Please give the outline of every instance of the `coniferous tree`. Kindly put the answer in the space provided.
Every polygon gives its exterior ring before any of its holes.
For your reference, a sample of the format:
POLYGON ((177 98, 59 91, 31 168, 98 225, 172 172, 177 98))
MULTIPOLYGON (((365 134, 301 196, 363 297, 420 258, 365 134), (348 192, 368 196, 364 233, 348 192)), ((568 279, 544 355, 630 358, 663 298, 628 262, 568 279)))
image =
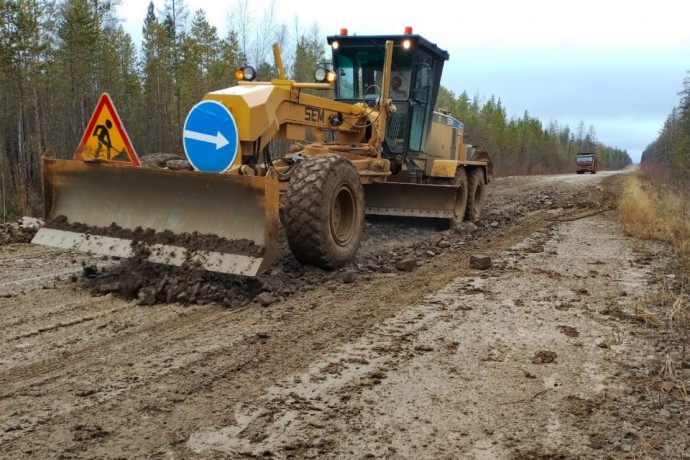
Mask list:
POLYGON ((173 56, 174 52, 174 42, 172 20, 169 16, 166 21, 158 21, 152 1, 148 7, 143 29, 142 62, 143 94, 143 120, 147 136, 142 150, 149 153, 175 151, 179 143, 174 141, 172 134, 176 125, 175 119, 177 118, 173 56))
MULTIPOLYGON (((45 132, 49 117, 46 113, 46 74, 52 50, 51 34, 53 9, 50 2, 36 0, 18 0, 14 1, 0 1, 0 66, 2 73, 0 80, 0 94, 5 102, 0 120, 0 165, 3 169, 3 189, 14 191, 10 206, 22 213, 28 214, 34 211, 40 195, 40 171, 38 164, 40 155, 46 144, 45 132)), ((5 196, 4 204, 6 213, 7 201, 5 196)))

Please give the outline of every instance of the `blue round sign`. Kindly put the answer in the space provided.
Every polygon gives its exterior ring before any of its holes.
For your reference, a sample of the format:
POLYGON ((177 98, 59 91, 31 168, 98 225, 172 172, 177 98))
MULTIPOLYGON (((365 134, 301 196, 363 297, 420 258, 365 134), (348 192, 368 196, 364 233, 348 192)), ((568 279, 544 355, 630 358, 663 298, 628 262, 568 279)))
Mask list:
POLYGON ((218 173, 224 172, 230 168, 236 159, 239 139, 237 125, 230 111, 220 102, 212 100, 205 100, 194 106, 189 113, 185 121, 183 135, 183 144, 186 156, 191 165, 198 171, 218 173))

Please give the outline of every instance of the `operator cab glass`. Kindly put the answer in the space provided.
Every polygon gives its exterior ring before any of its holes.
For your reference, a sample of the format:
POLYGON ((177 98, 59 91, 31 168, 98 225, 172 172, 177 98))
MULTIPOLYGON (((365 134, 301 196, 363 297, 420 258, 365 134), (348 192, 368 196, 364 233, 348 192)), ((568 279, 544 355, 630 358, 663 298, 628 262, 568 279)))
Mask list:
MULTIPOLYGON (((373 103, 380 94, 382 89, 384 57, 385 48, 373 46, 362 49, 358 47, 340 49, 334 56, 334 66, 338 74, 336 93, 338 98, 344 100, 362 100, 373 103)), ((391 91, 390 97, 396 100, 404 100, 408 99, 410 77, 412 62, 412 53, 402 53, 400 49, 395 49, 392 64, 392 79, 396 77, 400 80, 400 87, 395 91, 391 91)))
POLYGON ((415 156, 426 151, 427 140, 444 61, 448 59, 448 53, 418 35, 398 35, 389 37, 345 36, 328 36, 328 43, 333 47, 333 66, 337 75, 336 100, 349 103, 364 102, 373 108, 382 91, 385 50, 385 41, 392 40, 394 44, 391 72, 391 83, 389 95, 398 110, 388 116, 383 153, 388 156, 403 155, 415 156))

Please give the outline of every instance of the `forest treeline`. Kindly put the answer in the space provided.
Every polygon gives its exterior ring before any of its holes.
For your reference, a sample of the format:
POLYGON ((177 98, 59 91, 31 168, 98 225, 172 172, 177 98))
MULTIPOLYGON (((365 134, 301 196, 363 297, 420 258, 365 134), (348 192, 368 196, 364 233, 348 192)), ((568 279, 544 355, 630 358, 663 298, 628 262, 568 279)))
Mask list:
POLYGON ((647 146, 642 155, 641 164, 643 168, 657 176, 661 175, 675 185, 690 189, 690 71, 687 72, 689 76, 684 79, 682 89, 679 94, 680 98, 678 106, 674 107, 665 122, 657 139, 647 146))
MULTIPOLYGON (((230 9, 226 34, 222 35, 209 23, 204 10, 188 12, 183 0, 167 0, 162 10, 142 3, 146 15, 142 28, 142 41, 139 46, 123 28, 118 14, 119 0, 0 0, 0 188, 3 221, 15 216, 41 213, 40 155, 48 148, 64 159, 72 156, 101 93, 109 93, 139 155, 156 152, 182 152, 181 127, 188 111, 209 91, 234 85, 234 69, 246 63, 254 64, 261 80, 276 77, 271 48, 274 42, 280 43, 289 77, 299 81, 311 81, 316 64, 328 61, 324 39, 317 25, 306 27, 296 19, 290 25, 277 22, 273 5, 257 17, 250 10, 248 0, 237 0, 230 9)), ((546 126, 526 112, 524 117, 509 119, 500 100, 492 97, 485 101, 462 94, 456 95, 443 87, 437 105, 463 121, 471 143, 484 142, 493 155, 500 174, 534 174, 572 171, 574 157, 579 150, 596 150, 600 155, 602 168, 619 168, 631 162, 628 153, 597 143, 594 127, 581 125, 574 131, 553 121, 546 126)))
POLYGON ((475 145, 484 142, 498 168, 498 175, 524 175, 573 172, 575 158, 578 152, 597 152, 600 169, 620 169, 632 163, 627 151, 605 145, 597 140, 595 127, 591 125, 587 128, 582 121, 574 131, 568 126, 552 121, 545 125, 537 118, 529 115, 527 110, 522 117, 507 118, 505 106, 493 96, 482 103, 477 95, 471 99, 465 91, 458 96, 442 86, 437 103, 437 108, 447 110, 455 117, 463 121, 468 138, 467 142, 475 145))

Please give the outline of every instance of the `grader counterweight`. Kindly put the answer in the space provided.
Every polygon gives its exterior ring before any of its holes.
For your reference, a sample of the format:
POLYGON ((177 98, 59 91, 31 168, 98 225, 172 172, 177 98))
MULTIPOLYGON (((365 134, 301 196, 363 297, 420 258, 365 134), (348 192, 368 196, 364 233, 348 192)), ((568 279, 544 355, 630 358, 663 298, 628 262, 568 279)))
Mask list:
POLYGON ((332 70, 321 68, 314 73, 318 83, 300 83, 286 79, 278 46, 274 50, 279 78, 268 82, 251 82, 251 67, 240 68, 238 86, 208 93, 187 117, 183 134, 186 157, 196 171, 174 171, 124 167, 111 164, 43 158, 47 222, 53 222, 37 234, 34 243, 127 257, 144 248, 146 257, 153 262, 180 265, 190 262, 207 270, 253 276, 271 266, 277 258, 278 215, 282 221, 292 253, 300 262, 332 269, 352 260, 360 244, 365 214, 440 218, 453 225, 478 217, 483 205, 485 186, 493 175, 493 164, 487 151, 464 144, 463 124, 449 115, 434 111, 443 65, 449 54, 419 35, 353 36, 342 34, 327 38, 333 53, 332 70), (304 89, 335 89, 334 100, 305 93, 304 89), (293 145, 288 151, 272 151, 278 138, 293 145))

